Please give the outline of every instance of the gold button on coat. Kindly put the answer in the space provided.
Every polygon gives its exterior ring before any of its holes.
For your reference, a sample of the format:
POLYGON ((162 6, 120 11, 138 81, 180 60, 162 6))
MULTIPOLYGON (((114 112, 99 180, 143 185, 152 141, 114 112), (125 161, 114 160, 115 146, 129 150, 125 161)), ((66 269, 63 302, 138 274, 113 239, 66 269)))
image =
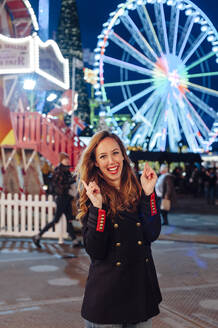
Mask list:
POLYGON ((121 266, 121 262, 116 262, 116 266, 121 266))
POLYGON ((148 258, 146 258, 146 262, 149 262, 148 258))
POLYGON ((136 226, 140 227, 138 226, 141 226, 141 224, 142 223, 138 222, 137 221, 136 226))
POLYGON ((116 223, 114 225, 115 230, 116 229, 120 226, 116 223))
POLYGON ((142 241, 138 241, 138 243, 137 241, 138 245, 142 245, 142 241))
POLYGON ((121 244, 122 243, 118 242, 116 244, 117 247, 121 246, 121 244))

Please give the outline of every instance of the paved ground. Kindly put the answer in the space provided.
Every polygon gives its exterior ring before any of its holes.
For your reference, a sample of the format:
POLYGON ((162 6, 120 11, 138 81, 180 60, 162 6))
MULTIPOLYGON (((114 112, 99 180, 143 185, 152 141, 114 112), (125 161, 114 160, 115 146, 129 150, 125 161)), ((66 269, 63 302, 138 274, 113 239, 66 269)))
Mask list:
MULTIPOLYGON (((203 200, 190 199, 190 197, 180 197, 179 201, 169 217, 170 226, 164 226, 160 238, 153 245, 153 252, 163 297, 163 301, 161 305, 161 314, 153 320, 153 328, 218 328, 218 206, 210 207, 205 204, 203 200)), ((44 240, 42 249, 38 251, 29 239, 12 239, 0 238, 0 328, 83 328, 83 323, 79 313, 89 264, 89 259, 83 249, 73 250, 68 240, 63 245, 59 245, 54 241, 44 240)))

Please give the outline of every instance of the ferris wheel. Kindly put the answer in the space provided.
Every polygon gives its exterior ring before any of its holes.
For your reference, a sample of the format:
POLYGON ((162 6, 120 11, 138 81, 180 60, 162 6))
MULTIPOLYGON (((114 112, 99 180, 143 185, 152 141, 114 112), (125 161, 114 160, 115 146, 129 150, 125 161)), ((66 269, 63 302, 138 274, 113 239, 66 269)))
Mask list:
MULTIPOLYGON (((113 119, 116 114, 129 114, 132 122, 130 144, 143 147, 148 150, 163 150, 178 151, 178 144, 186 145, 189 151, 198 152, 207 151, 211 142, 218 133, 218 104, 217 100, 218 94, 218 34, 214 26, 203 11, 191 1, 187 0, 129 0, 118 5, 116 10, 109 15, 109 19, 103 25, 102 31, 98 38, 97 46, 95 50, 95 58, 94 69, 97 75, 97 82, 95 86, 95 97, 105 103, 110 103, 106 108, 108 115, 113 119)), ((117 133, 121 132, 122 127, 116 124, 117 133)))

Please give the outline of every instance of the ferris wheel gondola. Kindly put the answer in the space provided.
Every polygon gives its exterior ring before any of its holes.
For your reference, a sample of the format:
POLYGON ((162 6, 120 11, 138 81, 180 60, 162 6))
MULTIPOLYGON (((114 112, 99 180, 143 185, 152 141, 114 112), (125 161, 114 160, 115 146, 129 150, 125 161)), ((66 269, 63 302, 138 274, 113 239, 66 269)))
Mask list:
POLYGON ((107 22, 103 24, 103 29, 98 38, 97 46, 95 50, 95 60, 94 69, 98 75, 98 80, 95 86, 95 96, 105 103, 110 102, 106 109, 111 118, 116 114, 127 113, 131 115, 132 125, 131 145, 139 145, 146 149, 163 151, 167 149, 174 151, 178 151, 178 144, 184 143, 190 151, 197 152, 208 151, 211 142, 210 133, 212 127, 218 116, 217 112, 218 40, 218 34, 214 26, 204 12, 190 0, 129 0, 118 5, 116 10, 110 14, 107 22))

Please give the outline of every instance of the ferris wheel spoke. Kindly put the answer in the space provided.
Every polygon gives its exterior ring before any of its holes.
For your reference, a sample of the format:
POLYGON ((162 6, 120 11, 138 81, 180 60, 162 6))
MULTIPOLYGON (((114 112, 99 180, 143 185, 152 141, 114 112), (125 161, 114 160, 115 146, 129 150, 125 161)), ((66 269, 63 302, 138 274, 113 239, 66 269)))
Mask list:
POLYGON ((149 150, 152 150, 157 144, 157 148, 163 150, 162 148, 164 144, 164 139, 162 139, 164 133, 167 138, 167 132, 166 127, 167 129, 166 115, 167 103, 167 99, 165 96, 165 98, 161 100, 158 108, 159 110, 158 117, 157 115, 156 120, 154 123, 153 130, 151 136, 150 146, 149 150))
POLYGON ((138 61, 142 63, 144 65, 152 69, 154 65, 154 64, 150 59, 145 56, 129 43, 127 42, 117 34, 113 32, 113 33, 110 34, 109 38, 122 49, 126 51, 128 53, 138 61))
POLYGON ((140 129, 140 133, 136 134, 133 138, 137 137, 138 143, 140 140, 142 144, 147 137, 149 138, 148 145, 147 144, 149 150, 153 148, 156 142, 156 138, 154 144, 151 148, 151 140, 155 139, 154 138, 154 133, 156 133, 157 128, 157 126, 155 130, 155 122, 161 114, 162 112, 159 110, 160 106, 162 103, 161 101, 157 99, 156 101, 151 108, 151 109, 146 116, 146 123, 143 124, 140 129), (159 101, 159 105, 158 103, 159 101))
MULTIPOLYGON (((130 98, 131 98, 132 95, 129 89, 129 86, 121 86, 121 89, 123 93, 124 98, 126 101, 130 98)), ((135 102, 131 102, 133 103, 130 103, 127 105, 130 112, 133 117, 135 114, 138 110, 138 109, 135 102)))
POLYGON ((179 40, 178 47, 179 51, 178 56, 180 59, 182 56, 182 54, 186 45, 192 29, 194 22, 194 21, 193 17, 189 16, 188 17, 183 30, 180 41, 179 40))
POLYGON ((126 106, 128 106, 128 104, 130 104, 139 99, 143 97, 147 94, 153 91, 156 88, 153 86, 150 87, 140 92, 128 99, 119 104, 112 108, 111 109, 111 113, 113 114, 122 109, 126 106))
POLYGON ((136 121, 142 118, 143 115, 144 117, 147 112, 151 107, 156 100, 158 100, 159 97, 158 96, 159 91, 157 90, 155 90, 146 100, 139 110, 138 111, 133 118, 133 120, 137 120, 136 121))
POLYGON ((162 49, 164 49, 165 48, 164 33, 162 26, 162 23, 160 18, 161 16, 161 11, 160 4, 156 3, 154 5, 154 10, 156 23, 156 27, 158 38, 159 41, 162 49))
POLYGON ((143 123, 140 127, 139 126, 136 132, 135 132, 131 140, 131 145, 134 146, 132 145, 136 145, 138 144, 138 140, 140 136, 141 132, 142 130, 143 132, 143 125, 144 127, 143 123))
POLYGON ((211 117, 215 119, 217 118, 217 114, 215 110, 209 106, 203 101, 193 93, 192 92, 188 92, 187 94, 186 92, 186 95, 189 100, 200 108, 211 117))
POLYGON ((179 109, 179 104, 178 106, 178 112, 179 120, 181 125, 186 139, 189 146, 192 151, 196 151, 198 148, 198 144, 196 139, 195 136, 194 136, 191 128, 190 123, 187 119, 185 115, 185 111, 184 110, 185 106, 184 105, 183 110, 179 109))
POLYGON ((150 60, 155 60, 159 57, 157 55, 152 48, 145 38, 136 25, 129 16, 121 16, 120 18, 126 28, 132 36, 139 46, 144 52, 149 59, 150 57, 150 60))
POLYGON ((187 80, 187 85, 191 88, 193 89, 201 92, 204 93, 214 96, 218 97, 218 91, 216 90, 215 90, 201 86, 202 85, 195 84, 188 81, 187 80))
POLYGON ((187 61, 188 61, 190 57, 194 54, 197 48, 199 48, 199 47, 205 39, 207 35, 206 33, 202 32, 198 37, 193 43, 184 55, 184 59, 182 59, 184 65, 187 61))
POLYGON ((123 61, 110 57, 106 56, 104 56, 103 59, 104 63, 107 63, 112 65, 117 66, 121 68, 124 68, 128 70, 136 72, 140 74, 151 76, 152 74, 152 70, 149 70, 143 67, 136 65, 123 61))
MULTIPOLYGON (((164 133, 168 131, 168 137, 171 150, 176 151, 178 147, 177 142, 182 139, 179 130, 178 117, 177 113, 175 116, 172 109, 171 98, 170 94, 168 92, 167 96, 167 100, 165 102, 164 123, 162 133, 164 133)), ((166 147, 166 144, 165 135, 163 140, 163 138, 161 138, 160 147, 166 147)))
POLYGON ((186 122, 189 124, 189 130, 192 134, 195 139, 201 146, 204 150, 206 150, 206 146, 203 139, 199 129, 192 118, 191 114, 189 110, 190 107, 186 106, 185 106, 184 110, 186 118, 187 118, 186 122))
POLYGON ((211 52, 199 59, 191 64, 187 67, 186 68, 187 72, 188 71, 194 67, 205 61, 206 61, 210 58, 216 54, 212 51, 211 52))
POLYGON ((161 2, 160 6, 161 16, 162 26, 164 39, 165 49, 167 54, 169 54, 169 46, 167 32, 166 23, 164 11, 163 5, 161 2))
POLYGON ((166 149, 167 131, 167 128, 168 126, 166 121, 161 131, 161 136, 159 140, 159 148, 162 152, 163 151, 166 149))
POLYGON ((183 94, 183 98, 185 102, 184 105, 185 105, 184 107, 185 109, 185 106, 188 106, 190 112, 192 117, 194 118, 197 125, 202 134, 203 134, 205 138, 209 138, 208 137, 210 131, 203 120, 198 113, 194 107, 190 102, 186 96, 184 95, 183 94))
POLYGON ((168 133, 169 143, 171 151, 176 152, 178 148, 177 140, 176 139, 174 133, 174 128, 173 124, 172 117, 171 113, 169 111, 168 122, 168 133))
POLYGON ((162 55, 163 51, 162 49, 156 33, 152 23, 148 12, 144 4, 141 6, 137 7, 137 11, 143 27, 144 31, 149 42, 152 48, 153 49, 159 54, 157 55, 162 55))
POLYGON ((171 9, 170 27, 169 28, 169 46, 172 51, 173 55, 177 54, 176 53, 176 47, 178 35, 179 19, 180 11, 176 6, 172 6, 171 9))
POLYGON ((148 124, 144 123, 138 130, 135 134, 133 140, 134 143, 137 142, 137 144, 143 144, 145 142, 146 136, 147 136, 149 127, 148 124))
POLYGON ((200 77, 213 76, 218 76, 218 71, 216 72, 209 72, 201 73, 191 74, 187 74, 187 77, 190 78, 200 77))
POLYGON ((151 138, 151 133, 152 135, 154 125, 157 118, 159 114, 159 110, 158 109, 160 105, 161 102, 162 104, 162 100, 161 97, 156 97, 155 101, 154 102, 149 109, 148 114, 143 116, 146 118, 147 124, 144 124, 144 129, 141 131, 140 136, 140 141, 143 142, 146 138, 147 137, 151 138))
POLYGON ((157 139, 158 147, 161 151, 164 151, 166 147, 167 133, 168 124, 167 123, 168 119, 167 115, 168 117, 167 103, 166 98, 163 102, 162 112, 160 118, 161 116, 161 121, 159 121, 159 125, 158 130, 160 133, 161 134, 159 138, 157 139))
POLYGON ((148 135, 151 136, 155 130, 155 126, 157 126, 157 122, 160 117, 162 110, 163 105, 165 102, 165 100, 161 97, 157 97, 157 101, 153 104, 151 112, 148 113, 149 119, 151 123, 152 124, 150 128, 149 133, 148 135))
POLYGON ((143 84, 155 82, 154 81, 153 77, 152 79, 148 79, 136 80, 122 81, 109 83, 105 83, 104 86, 105 88, 112 87, 122 86, 133 85, 143 84))
POLYGON ((173 148, 176 152, 178 148, 178 144, 177 143, 182 139, 179 127, 178 116, 177 111, 175 110, 173 110, 173 102, 170 96, 170 100, 168 104, 169 106, 168 126, 169 134, 169 138, 173 139, 172 141, 171 139, 172 150, 173 148))

